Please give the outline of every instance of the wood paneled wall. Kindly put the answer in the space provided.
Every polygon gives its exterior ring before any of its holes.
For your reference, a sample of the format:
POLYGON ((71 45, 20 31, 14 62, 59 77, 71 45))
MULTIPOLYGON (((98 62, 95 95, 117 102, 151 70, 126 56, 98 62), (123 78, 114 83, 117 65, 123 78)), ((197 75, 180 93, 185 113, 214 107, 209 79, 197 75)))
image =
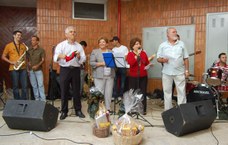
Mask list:
MULTIPOLYGON (((3 50, 6 44, 12 41, 13 39, 13 31, 18 30, 22 31, 23 35, 22 34, 23 39, 22 42, 23 42, 29 46, 30 44, 31 36, 36 34, 36 9, 34 8, 26 8, 10 7, 6 7, 0 6, 1 11, 0 14, 0 55, 2 55, 3 50)), ((0 60, 0 69, 1 67, 0 74, 0 79, 4 78, 6 81, 6 85, 7 87, 11 87, 11 82, 10 75, 8 70, 9 66, 8 63, 4 62, 5 61, 0 60)))

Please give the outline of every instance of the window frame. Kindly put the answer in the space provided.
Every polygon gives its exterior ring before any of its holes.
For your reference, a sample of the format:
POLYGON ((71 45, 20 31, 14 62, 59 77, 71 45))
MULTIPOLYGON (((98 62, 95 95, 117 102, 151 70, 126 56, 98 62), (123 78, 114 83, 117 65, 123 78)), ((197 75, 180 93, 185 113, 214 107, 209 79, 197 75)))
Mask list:
POLYGON ((109 0, 72 0, 72 17, 73 19, 82 20, 96 20, 103 21, 107 21, 107 1, 109 0), (76 18, 74 14, 75 14, 74 4, 77 2, 83 3, 96 4, 103 4, 104 6, 104 19, 94 18, 76 18))

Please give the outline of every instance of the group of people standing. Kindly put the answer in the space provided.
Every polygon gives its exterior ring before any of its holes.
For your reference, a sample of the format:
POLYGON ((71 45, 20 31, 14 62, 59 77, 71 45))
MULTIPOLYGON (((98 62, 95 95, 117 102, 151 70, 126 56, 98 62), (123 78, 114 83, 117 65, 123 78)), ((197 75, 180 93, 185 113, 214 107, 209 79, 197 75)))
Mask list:
MULTIPOLYGON (((122 46, 119 39, 116 35, 112 40, 109 40, 105 37, 100 37, 98 41, 98 48, 92 50, 89 61, 95 86, 104 94, 105 100, 105 105, 107 110, 111 111, 111 101, 112 97, 122 97, 125 89, 126 77, 128 75, 128 89, 140 89, 143 96, 144 114, 146 114, 147 108, 146 94, 147 90, 148 76, 146 67, 155 56, 155 55, 148 57, 146 52, 142 48, 141 43, 141 39, 137 38, 130 39, 130 49, 123 45, 122 46), (129 64, 129 68, 111 68, 106 66, 103 56, 105 52, 122 53, 126 62, 129 64), (114 47, 113 50, 109 49, 109 42, 111 41, 114 47)), ((58 44, 55 49, 53 60, 60 65, 60 74, 61 106, 61 111, 60 120, 67 118, 68 108, 68 103, 69 89, 72 88, 73 105, 77 116, 81 118, 85 117, 81 110, 82 107, 81 102, 81 94, 80 90, 82 82, 81 76, 86 60, 84 49, 81 44, 76 41, 76 32, 74 27, 70 26, 65 29, 66 39, 58 44)), ((18 71, 14 69, 21 55, 26 52, 26 46, 20 42, 22 33, 18 31, 13 32, 14 41, 6 45, 2 57, 2 59, 10 64, 10 71, 13 84, 14 99, 27 99, 26 91, 27 83, 26 76, 28 72, 29 74, 30 81, 33 88, 35 99, 38 100, 45 101, 43 81, 42 65, 45 60, 45 52, 39 45, 39 39, 37 36, 33 36, 31 41, 32 47, 27 51, 28 65, 28 70, 26 71, 26 64, 23 64, 18 71), (18 81, 21 81, 22 95, 19 95, 18 86, 18 81)), ((185 86, 185 78, 189 76, 188 52, 183 42, 177 39, 177 32, 175 28, 167 28, 167 34, 168 40, 160 45, 157 54, 157 61, 163 64, 162 73, 162 81, 165 99, 165 110, 166 110, 172 107, 171 101, 172 93, 172 83, 175 82, 177 90, 178 104, 186 103, 185 86)), ((85 48, 87 45, 85 42, 85 48)))
POLYGON ((26 100, 27 98, 27 74, 28 74, 33 90, 35 100, 45 101, 46 99, 43 82, 43 78, 42 65, 44 63, 45 59, 45 53, 44 49, 39 46, 39 37, 35 36, 32 36, 31 41, 31 48, 29 48, 23 43, 21 43, 22 36, 22 32, 20 31, 14 31, 13 34, 13 41, 7 44, 4 49, 2 56, 2 59, 8 63, 9 63, 9 69, 12 82, 12 87, 13 91, 14 99, 21 100, 26 100), (19 81, 22 89, 21 94, 19 92, 19 81), (26 65, 27 62, 27 67, 26 65))
MULTIPOLYGON (((125 68, 117 68, 115 72, 113 68, 108 68, 105 64, 102 54, 106 52, 112 52, 108 48, 108 39, 103 37, 98 40, 99 48, 92 51, 90 59, 90 63, 93 69, 93 74, 95 85, 104 94, 105 98, 105 104, 107 109, 110 110, 111 98, 112 96, 116 97, 123 96, 126 77, 128 74, 128 89, 139 89, 143 95, 143 107, 144 114, 146 114, 147 108, 147 101, 146 97, 148 77, 147 71, 145 68, 154 57, 154 55, 148 57, 146 52, 142 48, 141 43, 141 39, 137 38, 131 39, 130 44, 130 50, 127 49, 126 46, 120 45, 119 38, 115 36, 111 41, 115 47, 112 50, 113 53, 117 52, 121 52, 125 56, 126 62, 130 65, 129 69, 125 68), (121 91, 117 91, 119 76, 121 78, 119 82, 120 90, 121 91)), ((162 71, 162 82, 164 91, 165 105, 165 110, 172 108, 172 86, 173 82, 176 84, 178 101, 178 104, 186 103, 185 79, 189 77, 189 62, 188 58, 189 56, 186 47, 182 41, 178 40, 178 36, 177 32, 175 28, 167 28, 167 36, 168 40, 160 45, 157 54, 157 61, 163 64, 162 71)))

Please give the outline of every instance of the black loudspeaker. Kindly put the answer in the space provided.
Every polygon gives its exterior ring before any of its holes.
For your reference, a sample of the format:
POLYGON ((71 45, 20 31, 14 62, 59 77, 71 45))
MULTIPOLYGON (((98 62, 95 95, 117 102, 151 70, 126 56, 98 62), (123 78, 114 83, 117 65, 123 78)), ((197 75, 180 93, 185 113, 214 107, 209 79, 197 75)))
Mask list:
POLYGON ((200 130, 209 128, 215 119, 216 117, 216 112, 213 106, 213 104, 211 100, 207 100, 203 101, 195 102, 192 103, 182 104, 178 106, 166 111, 162 113, 162 117, 166 130, 171 133, 177 136, 180 136, 200 130))
POLYGON ((6 103, 3 113, 3 118, 8 126, 10 128, 15 129, 30 130, 45 131, 49 131, 55 127, 57 122, 58 114, 58 109, 51 105, 43 101, 27 100, 8 100, 6 103))

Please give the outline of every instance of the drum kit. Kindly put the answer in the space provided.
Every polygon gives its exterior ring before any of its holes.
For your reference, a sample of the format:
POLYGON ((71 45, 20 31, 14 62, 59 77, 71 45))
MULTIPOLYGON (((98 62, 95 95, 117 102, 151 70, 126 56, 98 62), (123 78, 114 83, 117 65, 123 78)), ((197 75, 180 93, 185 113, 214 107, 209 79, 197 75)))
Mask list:
POLYGON ((203 74, 203 82, 205 83, 200 83, 196 81, 187 81, 186 86, 186 91, 188 103, 189 102, 201 101, 206 100, 212 100, 217 112, 217 119, 219 119, 219 114, 220 110, 224 110, 225 106, 227 109, 227 104, 224 103, 222 99, 221 92, 228 92, 228 83, 225 82, 226 78, 224 78, 224 74, 226 77, 228 71, 220 69, 221 68, 215 67, 211 67, 213 68, 208 69, 208 72, 203 74))

